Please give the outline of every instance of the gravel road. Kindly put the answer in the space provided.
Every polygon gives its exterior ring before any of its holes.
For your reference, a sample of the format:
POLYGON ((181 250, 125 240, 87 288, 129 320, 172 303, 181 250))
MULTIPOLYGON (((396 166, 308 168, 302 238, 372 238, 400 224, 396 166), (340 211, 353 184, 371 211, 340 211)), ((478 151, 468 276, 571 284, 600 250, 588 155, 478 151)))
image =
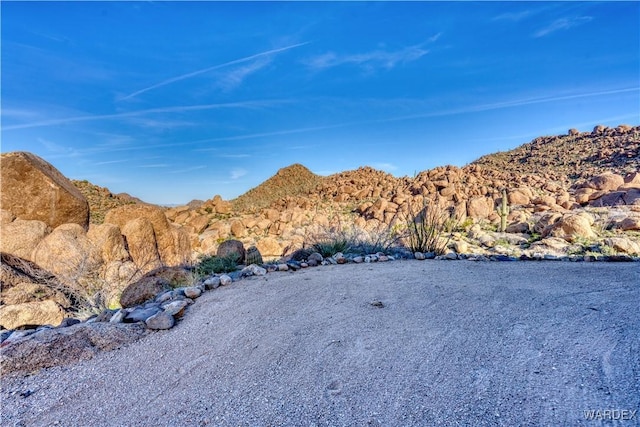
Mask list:
POLYGON ((614 425, 640 425, 640 264, 632 263, 398 261, 386 263, 321 267, 245 280, 201 296, 175 328, 153 334, 129 346, 68 367, 53 368, 25 378, 9 377, 2 379, 0 424, 4 426, 282 426, 580 426, 613 425, 611 419, 618 417, 614 425))

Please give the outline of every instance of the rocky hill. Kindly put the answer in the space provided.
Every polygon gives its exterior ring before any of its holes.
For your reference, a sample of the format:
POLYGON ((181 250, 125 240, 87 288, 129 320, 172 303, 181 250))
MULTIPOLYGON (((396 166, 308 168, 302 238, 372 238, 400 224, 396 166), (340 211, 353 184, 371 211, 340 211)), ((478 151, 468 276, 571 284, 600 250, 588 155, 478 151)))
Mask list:
POLYGON ((131 196, 125 193, 114 194, 107 188, 95 185, 86 180, 70 180, 73 184, 83 195, 89 204, 90 212, 90 222, 93 224, 103 224, 105 215, 108 211, 119 206, 134 204, 145 204, 142 200, 131 196))
POLYGON ((569 130, 567 135, 539 137, 528 143, 507 152, 502 152, 484 156, 472 163, 499 170, 514 173, 525 173, 542 174, 549 173, 566 175, 569 179, 574 180, 591 177, 606 172, 611 172, 623 175, 640 170, 640 126, 634 127, 627 125, 621 125, 615 128, 609 128, 602 126, 596 126, 592 132, 579 132, 574 129, 569 130))
POLYGON ((308 194, 314 191, 317 185, 322 181, 322 177, 314 174, 304 166, 299 164, 295 164, 281 169, 273 176, 258 186, 250 190, 232 201, 233 207, 235 211, 253 211, 270 206, 274 202, 284 197, 294 197, 308 194))

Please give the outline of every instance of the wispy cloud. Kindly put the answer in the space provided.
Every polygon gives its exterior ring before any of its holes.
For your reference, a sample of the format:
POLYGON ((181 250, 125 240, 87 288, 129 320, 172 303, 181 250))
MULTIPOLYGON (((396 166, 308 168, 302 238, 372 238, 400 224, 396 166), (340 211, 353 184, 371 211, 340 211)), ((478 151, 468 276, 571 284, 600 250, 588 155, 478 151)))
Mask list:
POLYGON ((222 76, 217 82, 217 86, 226 91, 230 91, 236 88, 242 84, 246 78, 255 73, 256 73, 271 63, 272 59, 269 57, 261 57, 249 64, 238 68, 222 76))
POLYGON ((496 16, 491 20, 498 21, 507 21, 518 22, 532 15, 532 11, 528 10, 517 12, 507 12, 496 16))
POLYGON ((165 168, 170 166, 169 164, 161 163, 157 164, 155 164, 141 165, 137 166, 140 168, 165 168))
POLYGON ((365 53, 340 55, 333 52, 328 52, 309 59, 304 63, 313 70, 322 70, 343 65, 355 65, 370 70, 377 68, 391 69, 400 64, 414 61, 429 53, 429 51, 423 48, 421 44, 404 48, 400 50, 393 51, 377 50, 365 53))
POLYGON ((195 166, 183 169, 173 170, 169 172, 175 174, 180 173, 185 173, 203 169, 207 167, 208 166, 202 165, 198 165, 200 166, 195 166))
POLYGON ((547 26, 537 31, 533 35, 533 37, 537 38, 546 36, 555 32, 562 30, 567 30, 574 27, 587 23, 594 19, 590 16, 580 16, 578 17, 557 19, 547 26))
POLYGON ((236 180, 246 175, 247 175, 248 172, 244 169, 240 168, 236 168, 231 170, 230 177, 232 180, 236 180))
POLYGON ((98 162, 94 163, 95 166, 106 165, 122 163, 124 163, 130 161, 128 160, 124 159, 126 160, 118 160, 106 161, 98 162))
POLYGON ((151 114, 176 113, 216 109, 227 108, 260 108, 290 102, 285 100, 266 100, 264 101, 246 101, 230 103, 205 104, 199 105, 166 107, 111 114, 94 115, 90 115, 60 118, 3 127, 4 131, 58 125, 79 122, 114 119, 143 116, 151 114))
POLYGON ((231 61, 195 71, 170 78, 155 84, 139 90, 125 96, 119 99, 121 101, 133 98, 146 92, 183 80, 203 74, 212 71, 233 65, 240 64, 246 62, 252 61, 261 57, 265 57, 309 44, 309 42, 303 42, 280 48, 258 53, 253 55, 231 61))

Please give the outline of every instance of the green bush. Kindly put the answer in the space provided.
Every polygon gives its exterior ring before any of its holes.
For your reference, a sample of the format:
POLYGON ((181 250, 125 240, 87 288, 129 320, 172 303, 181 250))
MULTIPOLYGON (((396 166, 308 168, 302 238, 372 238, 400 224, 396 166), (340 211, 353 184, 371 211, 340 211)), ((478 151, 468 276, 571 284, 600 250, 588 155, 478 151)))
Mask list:
POLYGON ((406 219, 407 231, 407 239, 408 245, 412 252, 433 252, 437 255, 444 254, 452 235, 452 231, 457 228, 458 221, 455 216, 449 210, 442 208, 437 202, 433 201, 430 203, 424 203, 423 207, 420 211, 416 212, 410 209, 409 213, 406 219))
POLYGON ((195 267, 195 271, 198 276, 203 277, 215 274, 232 272, 237 269, 237 257, 233 256, 222 257, 210 256, 202 256, 195 267))

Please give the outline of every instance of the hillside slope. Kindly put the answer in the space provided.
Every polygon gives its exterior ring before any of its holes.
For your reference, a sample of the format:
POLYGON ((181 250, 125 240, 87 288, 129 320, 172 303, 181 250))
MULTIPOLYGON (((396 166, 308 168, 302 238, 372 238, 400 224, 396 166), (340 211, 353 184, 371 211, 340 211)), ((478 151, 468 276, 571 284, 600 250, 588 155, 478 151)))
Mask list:
POLYGON ((247 211, 258 210, 269 206, 276 201, 285 197, 295 197, 307 195, 315 190, 318 185, 323 181, 323 177, 316 175, 304 166, 300 164, 295 164, 281 169, 273 176, 257 186, 232 201, 234 211, 247 211))
POLYGON ((568 135, 539 137, 528 143, 509 151, 490 154, 482 157, 471 163, 507 172, 541 174, 550 173, 566 175, 571 180, 590 177, 608 171, 623 175, 640 170, 640 126, 634 127, 626 125, 621 125, 615 128, 608 128, 597 125, 593 132, 584 132, 570 131, 568 135))
POLYGON ((126 193, 114 194, 107 188, 95 185, 86 180, 72 180, 72 182, 80 191, 88 201, 90 210, 90 222, 93 224, 99 224, 103 223, 106 212, 114 208, 124 205, 142 203, 146 203, 126 193))

